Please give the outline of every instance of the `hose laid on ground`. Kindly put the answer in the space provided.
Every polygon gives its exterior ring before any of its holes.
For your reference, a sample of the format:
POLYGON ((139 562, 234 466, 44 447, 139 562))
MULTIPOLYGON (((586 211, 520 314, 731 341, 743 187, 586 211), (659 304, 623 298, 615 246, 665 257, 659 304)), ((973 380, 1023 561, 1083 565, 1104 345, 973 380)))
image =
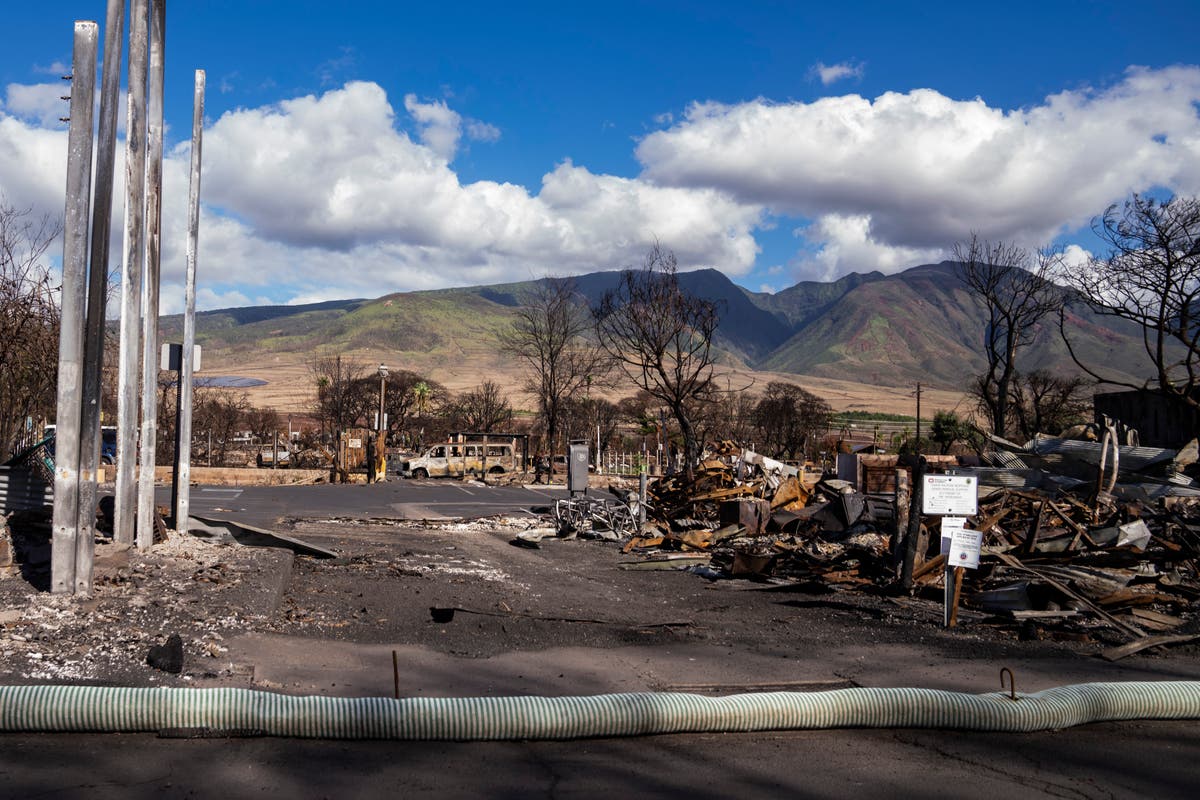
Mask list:
POLYGON ((563 739, 694 732, 731 732, 841 728, 933 728, 980 731, 1029 732, 1105 721, 1200 718, 1200 681, 1169 682, 1094 683, 1055 688, 1032 694, 993 693, 974 695, 917 688, 853 688, 811 693, 775 692, 714 697, 669 693, 639 693, 565 697, 385 698, 345 698, 285 695, 238 688, 125 688, 82 686, 0 686, 0 732, 158 732, 167 735, 256 735, 342 739, 449 740, 563 739))

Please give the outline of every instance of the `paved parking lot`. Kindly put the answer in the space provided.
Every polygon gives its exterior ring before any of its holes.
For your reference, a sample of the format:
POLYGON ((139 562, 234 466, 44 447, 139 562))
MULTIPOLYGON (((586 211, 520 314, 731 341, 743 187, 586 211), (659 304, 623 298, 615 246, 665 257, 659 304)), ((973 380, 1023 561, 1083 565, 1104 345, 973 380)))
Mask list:
MULTIPOLYGON (((278 520, 286 518, 353 517, 421 520, 426 519, 473 518, 497 515, 528 515, 531 508, 549 505, 566 494, 565 489, 548 486, 488 485, 451 479, 431 479, 423 480, 391 479, 385 482, 372 484, 322 484, 306 486, 193 486, 190 495, 191 513, 229 518, 268 529, 278 520)), ((156 500, 161 505, 169 504, 169 490, 160 486, 156 500)))

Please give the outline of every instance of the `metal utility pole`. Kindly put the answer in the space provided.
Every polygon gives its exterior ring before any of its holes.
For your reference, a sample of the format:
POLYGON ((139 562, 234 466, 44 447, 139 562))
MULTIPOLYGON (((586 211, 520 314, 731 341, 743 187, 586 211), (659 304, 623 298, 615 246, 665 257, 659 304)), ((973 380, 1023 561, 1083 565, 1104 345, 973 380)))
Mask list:
MULTIPOLYGON (((206 74, 204 70, 196 70, 194 81, 194 103, 189 186, 188 231, 186 250, 186 277, 184 331, 177 408, 175 462, 172 504, 176 531, 187 533, 190 503, 190 476, 194 359, 196 274, 200 209, 201 163, 206 74)), ((209 460, 211 464, 211 443, 209 460)))
POLYGON ((55 458, 51 588, 54 593, 73 593, 75 589, 79 504, 80 421, 81 411, 80 381, 83 357, 83 331, 91 192, 93 107, 98 36, 98 26, 93 22, 77 21, 75 25, 70 108, 62 276, 55 458))
POLYGON ((380 399, 375 459, 375 481, 386 481, 386 427, 385 402, 386 382, 389 372, 388 368, 381 362, 377 371, 380 377, 380 399))
POLYGON ((124 252, 122 271, 120 337, 118 375, 118 439, 115 499, 114 540, 119 543, 134 544, 134 521, 136 490, 135 480, 137 453, 137 384, 140 343, 140 302, 144 240, 145 140, 146 75, 148 68, 148 35, 147 0, 131 0, 128 98, 126 136, 126 186, 124 252))
POLYGON ((119 100, 120 68, 123 45, 125 0, 108 0, 104 37, 96 158, 96 175, 93 200, 87 312, 84 341, 83 394, 82 402, 78 539, 76 553, 75 592, 82 595, 90 595, 92 587, 98 473, 102 447, 101 404, 110 239, 117 117, 119 100))
POLYGON ((142 294, 142 352, 140 470, 138 479, 137 546, 142 550, 153 545, 155 513, 154 496, 157 434, 158 327, 160 286, 161 214, 163 136, 165 0, 151 0, 149 27, 149 78, 146 187, 146 258, 142 294))

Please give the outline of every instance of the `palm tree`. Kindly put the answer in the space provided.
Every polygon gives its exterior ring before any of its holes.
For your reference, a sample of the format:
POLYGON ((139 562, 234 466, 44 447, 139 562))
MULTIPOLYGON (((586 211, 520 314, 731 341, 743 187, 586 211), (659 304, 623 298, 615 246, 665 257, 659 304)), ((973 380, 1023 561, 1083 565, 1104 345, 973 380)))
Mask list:
POLYGON ((413 386, 412 391, 416 400, 416 404, 417 416, 420 417, 425 412, 428 399, 431 392, 429 385, 424 381, 420 381, 413 386))

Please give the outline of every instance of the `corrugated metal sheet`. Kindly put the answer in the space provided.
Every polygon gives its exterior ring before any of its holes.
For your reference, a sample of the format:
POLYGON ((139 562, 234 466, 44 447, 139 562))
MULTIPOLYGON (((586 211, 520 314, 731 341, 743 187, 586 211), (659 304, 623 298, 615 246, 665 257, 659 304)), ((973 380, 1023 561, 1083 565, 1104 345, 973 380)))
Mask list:
POLYGON ((1017 454, 1003 450, 997 450, 989 454, 991 459, 1005 468, 1015 470, 1029 470, 1028 464, 1020 458, 1017 454))
POLYGON ((1037 470, 997 468, 960 468, 955 472, 960 475, 975 476, 980 486, 995 486, 1013 489, 1031 489, 1038 488, 1044 483, 1044 474, 1037 470))
POLYGON ((16 511, 25 511, 45 509, 53 509, 53 487, 25 467, 0 466, 0 512, 7 514, 16 511))
POLYGON ((1013 489, 1044 489, 1067 488, 1083 482, 1066 476, 1056 475, 1033 469, 1017 469, 980 467, 974 468, 960 467, 955 472, 960 475, 970 475, 976 477, 980 486, 989 486, 1013 489))
MULTIPOLYGON (((1059 454, 1097 466, 1100 462, 1103 447, 1100 443, 1059 438, 1045 437, 1037 437, 1026 446, 1033 452, 1040 455, 1059 454)), ((1162 462, 1168 462, 1174 458, 1176 451, 1162 448, 1121 446, 1119 450, 1119 466, 1121 470, 1140 471, 1152 465, 1162 462)))

